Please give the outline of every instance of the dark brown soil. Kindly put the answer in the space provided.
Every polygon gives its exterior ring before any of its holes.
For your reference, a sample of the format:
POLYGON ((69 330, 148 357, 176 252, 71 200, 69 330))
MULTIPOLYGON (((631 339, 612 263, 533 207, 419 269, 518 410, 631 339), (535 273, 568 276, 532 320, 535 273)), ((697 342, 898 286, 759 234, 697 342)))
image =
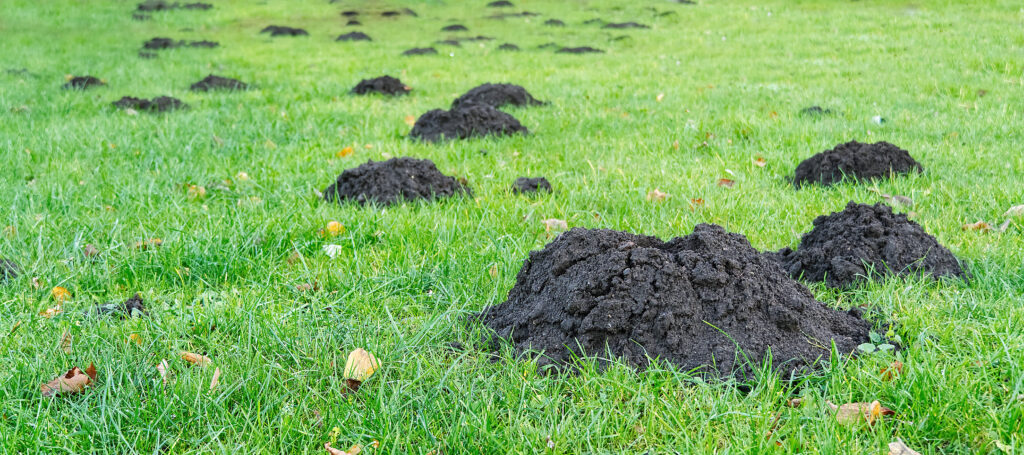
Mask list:
POLYGON ((472 104, 484 104, 496 108, 500 108, 507 105, 522 106, 537 106, 547 104, 535 98, 521 86, 503 83, 499 84, 486 83, 472 89, 453 101, 452 106, 453 109, 472 104))
POLYGON ((327 187, 322 194, 327 202, 355 202, 363 205, 367 204, 390 205, 405 201, 430 200, 462 194, 472 195, 470 188, 456 179, 441 173, 432 161, 405 157, 400 157, 381 162, 370 161, 355 168, 347 169, 340 174, 336 182, 327 187))
POLYGON ((417 55, 434 55, 438 53, 435 48, 430 47, 428 48, 414 48, 404 51, 402 55, 410 56, 417 55))
POLYGON ((352 89, 351 93, 362 95, 371 93, 375 93, 392 96, 408 94, 412 89, 403 83, 399 79, 386 75, 371 79, 363 79, 352 89))
POLYGON ((21 268, 14 260, 0 258, 0 281, 3 281, 17 278, 21 272, 21 268))
POLYGON ((558 53, 583 54, 588 53, 603 53, 606 51, 587 46, 583 47, 564 47, 555 52, 558 53))
POLYGON ((563 21, 556 19, 550 19, 546 21, 545 20, 544 25, 549 26, 563 27, 566 25, 563 21))
POLYGON ((336 41, 373 41, 370 37, 364 33, 357 31, 341 35, 336 38, 336 41))
POLYGON ((341 15, 347 17, 354 17, 359 15, 359 12, 354 10, 349 10, 341 12, 341 15))
POLYGON ((442 28, 441 30, 444 31, 452 32, 461 31, 468 31, 468 28, 463 25, 459 24, 452 24, 454 25, 449 25, 442 28))
POLYGON ((446 111, 438 109, 432 110, 420 116, 415 123, 410 133, 410 137, 427 142, 434 142, 492 135, 528 134, 528 130, 521 125, 519 121, 510 115, 488 105, 473 104, 446 111))
POLYGON ((516 13, 502 13, 489 16, 486 18, 493 19, 498 19, 500 20, 508 18, 521 17, 533 17, 541 15, 538 13, 527 11, 516 13))
POLYGON ((356 20, 349 20, 346 24, 346 26, 361 26, 362 24, 360 21, 356 20))
POLYGON ((805 160, 798 165, 795 172, 794 184, 798 187, 808 183, 816 183, 827 186, 841 182, 845 179, 858 180, 865 180, 888 177, 893 174, 907 174, 915 171, 922 172, 923 168, 907 151, 887 142, 880 142, 869 144, 853 141, 838 145, 834 149, 819 153, 805 160))
POLYGON ((304 36, 309 35, 307 31, 303 29, 284 26, 270 25, 261 30, 260 33, 268 33, 272 36, 304 36))
POLYGON ((834 112, 830 109, 823 108, 820 106, 815 105, 800 110, 799 113, 804 116, 816 117, 819 116, 830 115, 834 112))
POLYGON ((904 276, 926 275, 936 277, 967 278, 966 273, 955 256, 919 225, 902 214, 893 213, 890 207, 881 203, 874 205, 860 204, 850 201, 843 211, 814 219, 814 228, 803 236, 796 250, 786 248, 766 256, 778 261, 791 276, 811 281, 824 281, 828 287, 843 288, 864 281, 893 275, 904 276))
POLYGON ((175 110, 187 109, 188 105, 175 98, 164 96, 159 96, 149 100, 125 96, 112 104, 116 107, 123 109, 134 109, 138 111, 159 112, 165 112, 175 110))
POLYGON ((107 85, 103 81, 95 77, 86 75, 88 76, 75 76, 62 86, 63 89, 75 89, 82 90, 94 87, 98 87, 107 85))
POLYGON ((190 3, 182 4, 178 2, 168 2, 164 0, 151 0, 138 4, 137 10, 146 12, 155 11, 162 11, 183 8, 181 9, 196 10, 208 10, 212 8, 213 4, 203 3, 190 3))
POLYGON ((390 11, 385 11, 381 13, 381 16, 386 17, 393 17, 401 15, 401 11, 388 10, 390 11))
POLYGON ((606 24, 601 28, 610 29, 649 29, 650 27, 646 25, 641 24, 634 22, 625 22, 621 23, 610 23, 606 24))
POLYGON ((514 181, 512 188, 514 194, 537 193, 541 191, 551 192, 552 188, 547 179, 543 177, 519 177, 514 181))
POLYGON ((539 251, 530 252, 505 303, 481 311, 479 318, 501 338, 510 340, 518 353, 540 353, 538 364, 561 367, 580 357, 618 358, 644 369, 653 357, 683 370, 700 369, 703 375, 750 378, 771 354, 774 369, 786 376, 804 374, 829 360, 833 341, 841 354, 853 353, 858 345, 868 341, 871 324, 855 313, 832 310, 816 300, 807 288, 790 278, 778 265, 754 250, 743 235, 729 233, 717 225, 699 224, 692 234, 665 242, 653 237, 609 230, 573 228, 539 251))
POLYGON ((95 313, 99 315, 115 314, 122 319, 132 317, 141 316, 145 315, 146 311, 143 300, 137 292, 134 296, 121 303, 108 303, 96 306, 95 313))
POLYGON ((488 7, 513 7, 514 5, 513 3, 507 0, 500 0, 496 1, 493 1, 487 4, 488 7))
POLYGON ((170 38, 157 37, 145 42, 143 46, 144 49, 155 50, 161 50, 181 47, 216 48, 220 43, 205 40, 199 41, 194 41, 174 40, 170 38))
POLYGON ((248 89, 248 85, 238 80, 214 75, 210 74, 202 80, 191 85, 190 89, 193 91, 200 91, 204 92, 212 90, 244 90, 248 89))
POLYGON ((504 43, 497 47, 499 48, 496 48, 500 50, 511 51, 519 51, 520 49, 517 45, 510 43, 504 43))

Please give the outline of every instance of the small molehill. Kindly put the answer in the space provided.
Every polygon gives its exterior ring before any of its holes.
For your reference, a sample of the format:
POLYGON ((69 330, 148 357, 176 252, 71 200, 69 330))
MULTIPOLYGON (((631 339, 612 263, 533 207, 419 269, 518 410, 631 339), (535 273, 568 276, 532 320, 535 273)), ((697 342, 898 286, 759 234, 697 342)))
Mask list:
POLYGON ((496 1, 493 1, 487 4, 488 7, 513 7, 514 5, 513 3, 507 0, 500 0, 496 1))
POLYGON ((165 112, 175 110, 187 109, 188 105, 175 98, 166 96, 159 96, 150 100, 126 96, 113 103, 114 106, 121 109, 133 109, 138 111, 159 112, 165 112))
POLYGON ((21 274, 21 269, 17 262, 13 261, 14 260, 0 258, 0 281, 4 281, 17 278, 21 274))
POLYGON ((362 95, 371 93, 375 93, 392 96, 408 94, 412 89, 403 83, 399 79, 386 75, 371 79, 363 79, 352 89, 351 93, 362 95))
POLYGON ((404 51, 402 55, 410 56, 419 55, 434 55, 438 53, 435 48, 429 47, 427 48, 414 48, 404 51))
POLYGON ((208 10, 212 8, 213 4, 195 2, 197 3, 187 3, 183 4, 178 2, 168 2, 164 0, 150 0, 137 5, 137 10, 146 12, 157 11, 162 11, 175 9, 202 10, 208 10))
POLYGON ((803 235, 797 249, 784 248, 767 256, 778 261, 791 276, 811 281, 824 281, 828 287, 843 288, 862 281, 894 275, 967 278, 957 258, 919 225, 902 214, 894 213, 890 207, 881 203, 874 205, 860 204, 850 201, 843 211, 816 217, 813 230, 803 235))
POLYGON ((238 80, 214 75, 211 74, 203 79, 191 85, 190 88, 193 91, 200 91, 204 92, 214 90, 244 90, 248 89, 248 85, 238 80))
POLYGON ((162 50, 182 47, 213 48, 219 46, 219 43, 207 40, 195 41, 176 40, 169 38, 161 37, 157 37, 146 41, 143 45, 143 49, 154 50, 162 50))
POLYGON ((336 41, 373 41, 370 37, 362 32, 356 31, 345 34, 339 35, 336 39, 336 41))
POLYGON ((380 162, 370 161, 355 168, 347 169, 340 174, 336 181, 323 191, 323 198, 329 202, 355 202, 363 205, 368 204, 391 205, 405 201, 430 200, 462 194, 472 195, 470 188, 455 178, 442 174, 432 161, 405 157, 380 162))
POLYGON ((519 177, 514 181, 512 188, 514 194, 520 194, 537 193, 542 191, 551 192, 552 188, 548 180, 543 177, 519 177))
POLYGON ((853 353, 859 344, 869 341, 870 324, 855 313, 834 310, 815 300, 808 289, 785 274, 778 265, 754 250, 743 235, 729 233, 717 225, 699 224, 692 234, 665 242, 653 237, 611 230, 574 228, 560 235, 542 250, 529 253, 505 302, 482 311, 478 317, 501 338, 510 340, 518 353, 538 354, 539 365, 565 366, 578 357, 616 358, 644 369, 653 357, 685 371, 699 369, 704 375, 751 377, 771 353, 773 369, 787 376, 804 374, 830 360, 832 342, 841 354, 853 353))
POLYGON ((360 14, 358 11, 352 10, 349 10, 341 12, 341 15, 347 17, 354 17, 359 15, 360 14))
POLYGON ((453 24, 444 27, 440 30, 445 31, 451 32, 462 31, 468 31, 468 28, 463 25, 459 24, 453 24))
POLYGON ((545 20, 544 25, 548 26, 563 27, 566 25, 563 21, 556 19, 550 19, 546 21, 545 20))
POLYGON ((356 20, 349 20, 346 24, 346 26, 361 26, 362 24, 360 21, 356 20))
POLYGON ((581 47, 564 47, 555 52, 558 53, 579 54, 592 53, 604 53, 605 51, 591 47, 587 46, 581 47))
POLYGON ((97 77, 86 75, 88 76, 78 76, 71 78, 61 87, 66 90, 71 89, 75 89, 82 90, 95 87, 105 86, 107 84, 97 77))
POLYGON ((497 47, 498 50, 511 51, 518 51, 520 50, 519 46, 516 45, 511 43, 503 43, 497 47))
POLYGON ((270 25, 261 30, 260 33, 268 33, 272 36, 304 36, 309 35, 307 31, 303 29, 284 26, 270 25))
POLYGON ((528 134, 527 128, 523 127, 519 121, 510 115, 488 105, 478 104, 471 104, 447 111, 439 109, 432 110, 424 114, 417 119, 410 133, 410 137, 427 142, 434 142, 492 135, 497 136, 519 134, 528 134))
POLYGON ((472 104, 484 104, 496 108, 500 108, 507 105, 522 106, 537 106, 547 104, 535 98, 524 88, 518 85, 501 83, 499 84, 485 83, 470 90, 453 101, 452 106, 453 109, 472 104))
POLYGON ((646 25, 635 22, 624 22, 622 23, 609 23, 605 24, 602 28, 609 29, 649 29, 650 27, 646 25))
POLYGON ((887 142, 879 142, 869 144, 852 141, 837 146, 833 149, 819 153, 801 162, 796 168, 794 182, 797 187, 810 183, 816 183, 827 186, 841 182, 845 179, 862 180, 888 177, 895 174, 906 174, 916 171, 920 172, 924 169, 907 151, 887 142))
POLYGON ((820 106, 814 105, 801 109, 799 112, 800 115, 811 117, 816 117, 830 115, 834 112, 830 109, 823 108, 820 106))
POLYGON ((142 316, 146 314, 146 311, 143 300, 137 292, 134 296, 121 303, 107 303, 95 306, 95 314, 101 315, 114 314, 123 319, 131 317, 142 316))

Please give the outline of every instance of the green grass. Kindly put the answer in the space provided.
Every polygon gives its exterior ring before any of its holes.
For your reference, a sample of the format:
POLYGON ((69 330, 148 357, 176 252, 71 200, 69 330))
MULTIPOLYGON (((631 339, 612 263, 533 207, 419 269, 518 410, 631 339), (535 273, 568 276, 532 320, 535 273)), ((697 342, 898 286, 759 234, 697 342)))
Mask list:
POLYGON ((659 1, 513 1, 543 17, 489 21, 486 1, 410 4, 420 19, 361 17, 373 43, 335 43, 332 38, 349 30, 337 12, 373 3, 215 1, 215 10, 156 12, 148 23, 130 20, 135 1, 7 0, 0 5, 0 70, 26 69, 0 73, 0 226, 0 255, 22 263, 24 275, 0 286, 0 453, 323 453, 322 444, 380 443, 379 453, 881 453, 896 436, 923 453, 994 453, 1024 450, 1024 243, 1020 218, 1003 233, 962 232, 960 225, 982 219, 998 225, 1004 210, 1022 201, 1024 73, 1022 14, 1016 1, 706 1, 692 7, 659 1), (913 218, 967 263, 975 278, 968 284, 892 280, 841 293, 811 285, 819 300, 841 309, 860 304, 889 319, 904 342, 902 378, 883 382, 880 373, 894 355, 873 353, 835 366, 797 386, 767 376, 746 394, 727 384, 707 383, 665 365, 638 373, 622 365, 561 377, 542 374, 531 362, 504 351, 496 363, 478 349, 453 354, 447 343, 473 344, 481 328, 463 321, 467 315, 503 301, 526 254, 551 240, 539 220, 560 217, 573 226, 623 229, 667 238, 687 234, 697 222, 719 223, 763 250, 795 245, 815 216, 841 209, 848 201, 879 202, 868 184, 794 190, 786 180, 800 160, 848 139, 889 141, 910 150, 927 172, 876 184, 880 191, 914 198, 913 218), (344 169, 387 156, 430 157, 442 171, 468 178, 476 198, 375 210, 322 203, 315 195, 344 169), (486 81, 520 83, 551 106, 510 110, 533 132, 530 136, 428 145, 408 140, 405 117, 448 105, 456 95, 486 81), (837 426, 824 403, 876 400, 899 414, 869 429, 837 426), (401 51, 448 37, 438 30, 451 19, 498 40, 449 48, 439 56, 401 57, 401 51), (84 394, 44 400, 38 385, 90 361, 99 369, 99 381, 84 394), (359 346, 374 352, 384 365, 355 395, 345 395, 342 370, 348 351, 359 346), (164 115, 128 115, 109 106, 122 96, 179 96, 193 109, 164 115), (96 301, 123 300, 138 291, 152 315, 127 321, 83 317, 96 301), (346 94, 359 78, 395 75, 415 89, 411 96, 395 100, 346 94), (154 61, 135 56, 143 41, 155 36, 220 41, 220 48, 161 51, 154 61), (210 73, 238 78, 258 88, 242 93, 190 93, 187 86, 210 73), (547 175, 555 194, 534 198, 512 197, 507 187, 519 175, 547 175), (181 349, 206 353, 222 371, 220 388, 208 391, 213 369, 188 369, 176 355, 181 349), (61 91, 65 74, 102 76, 110 86, 85 92, 61 91), (609 31, 581 23, 594 17, 651 24, 652 30, 609 31), (607 49, 604 55, 557 55, 536 46, 550 42, 607 49), (271 39, 257 32, 269 23, 307 28, 311 37, 271 39), (40 318, 58 284, 74 293, 58 317, 40 318), (834 116, 811 120, 796 113, 814 103, 837 110, 834 116), (347 226, 344 235, 328 241, 316 232, 332 219, 347 226), (154 366, 167 358, 177 379, 164 386, 154 366), (165 240, 162 248, 140 252, 131 245, 152 236, 165 240), (205 185, 206 198, 190 199, 181 185, 205 185), (319 251, 333 241, 344 253, 332 261, 319 251), (672 195, 661 204, 645 201, 653 188, 672 195), (503 41, 520 45, 519 54, 495 50, 503 41), (85 243, 103 250, 97 259, 82 255, 85 243), (565 20, 565 29, 541 26, 548 17, 565 20), (321 290, 299 293, 294 286, 314 281, 321 290), (73 338, 70 355, 59 347, 64 332, 73 338), (800 409, 784 407, 793 395, 805 398, 800 409), (731 190, 715 185, 724 176, 737 181, 731 190), (297 249, 305 258, 291 265, 286 258, 297 249), (691 198, 705 199, 704 208, 690 210, 691 198), (335 157, 346 146, 356 147, 352 157, 335 157), (765 439, 780 411, 774 440, 765 439))

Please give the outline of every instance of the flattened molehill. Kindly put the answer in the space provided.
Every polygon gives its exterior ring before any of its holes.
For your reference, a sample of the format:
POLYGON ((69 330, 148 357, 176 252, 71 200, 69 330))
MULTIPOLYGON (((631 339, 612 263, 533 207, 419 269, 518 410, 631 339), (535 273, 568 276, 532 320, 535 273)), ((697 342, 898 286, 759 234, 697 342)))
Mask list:
POLYGON ((796 251, 788 248, 765 255, 778 261, 791 276, 811 281, 824 281, 828 287, 843 288, 862 281, 894 275, 967 278, 957 258, 919 225, 902 214, 893 213, 890 207, 881 203, 874 205, 860 204, 850 201, 843 211, 817 217, 813 223, 815 228, 803 235, 796 251))
POLYGON ((271 37, 278 36, 304 36, 309 35, 307 31, 303 29, 284 26, 270 25, 261 30, 260 33, 269 33, 271 37))
POLYGON ((487 4, 488 7, 513 7, 514 5, 513 3, 507 0, 496 0, 498 1, 493 1, 487 4))
POLYGON ((386 75, 371 79, 363 79, 352 89, 351 93, 362 95, 371 93, 375 93, 392 96, 408 94, 412 89, 403 83, 399 79, 386 75))
POLYGON ((520 50, 519 46, 516 45, 511 43, 503 43, 497 47, 498 50, 511 51, 518 51, 520 50))
POLYGON ((519 134, 528 134, 527 128, 523 127, 518 120, 510 115, 488 105, 476 104, 471 104, 447 111, 437 109, 429 111, 418 118, 409 135, 413 138, 428 142, 436 142, 441 141, 493 135, 497 136, 519 134))
POLYGON ((841 182, 846 178, 854 180, 865 180, 888 177, 894 174, 908 174, 914 171, 923 172, 922 167, 907 151, 885 141, 869 144, 851 141, 840 145, 833 149, 819 153, 805 160, 798 165, 795 172, 794 184, 798 187, 808 183, 816 183, 827 186, 841 182))
POLYGON ((435 42, 435 44, 446 45, 454 46, 457 47, 461 47, 461 43, 457 40, 453 40, 449 39, 450 40, 440 40, 435 42))
POLYGON ((123 319, 131 317, 142 316, 146 314, 146 311, 143 300, 137 292, 134 296, 121 303, 108 303, 96 306, 94 310, 96 314, 101 315, 114 314, 123 319))
POLYGON ((349 201, 364 205, 368 203, 383 205, 390 205, 400 203, 404 201, 431 200, 463 194, 472 195, 470 188, 455 178, 442 174, 432 161, 402 157, 380 162, 370 161, 355 168, 347 169, 340 174, 336 181, 323 191, 323 196, 326 201, 339 203, 349 201))
POLYGON ((547 104, 535 98, 524 88, 518 85, 501 83, 499 84, 485 83, 470 90, 453 101, 452 106, 453 109, 472 104, 484 104, 496 108, 500 108, 506 105, 523 106, 537 106, 547 104))
POLYGON ((463 25, 459 24, 452 24, 454 25, 449 25, 442 28, 441 30, 444 31, 452 32, 461 31, 468 31, 468 28, 463 25))
POLYGON ((543 177, 518 177, 512 185, 513 194, 528 194, 537 193, 543 191, 548 192, 552 192, 552 187, 547 179, 543 177))
POLYGON ((336 38, 336 41, 373 41, 370 37, 362 32, 356 31, 341 35, 336 38))
POLYGON ((190 88, 193 91, 200 91, 205 92, 213 90, 248 90, 248 85, 238 80, 214 75, 211 74, 203 79, 191 85, 190 88))
POLYGON ((649 29, 650 27, 646 25, 633 22, 624 22, 622 23, 610 23, 606 24, 601 28, 610 29, 649 29))
POLYGON ((544 25, 549 26, 563 27, 566 25, 563 21, 556 19, 550 19, 546 21, 545 20, 544 25))
POLYGON ((174 40, 170 38, 158 37, 146 41, 143 45, 143 49, 154 50, 160 50, 171 49, 181 47, 213 48, 219 46, 219 43, 205 40, 197 41, 174 40))
POLYGON ((360 21, 356 20, 349 20, 346 24, 346 26, 361 26, 362 24, 360 21))
POLYGON ((587 46, 582 47, 564 47, 555 52, 558 53, 579 54, 592 53, 603 53, 606 51, 587 46))
POLYGON ((817 301, 806 287, 787 276, 778 265, 754 250, 743 235, 729 233, 717 225, 699 224, 692 234, 665 242, 657 238, 612 230, 575 228, 560 235, 542 250, 530 252, 505 303, 482 310, 478 317, 500 337, 511 341, 517 353, 544 351, 538 358, 539 365, 565 366, 578 356, 606 358, 606 354, 645 369, 651 357, 687 370, 702 368, 706 375, 749 377, 761 366, 770 348, 774 369, 786 376, 805 373, 828 361, 833 341, 841 354, 850 353, 867 340, 871 324, 852 313, 834 310, 817 301))
POLYGON ((0 281, 4 281, 17 278, 21 274, 21 269, 19 265, 14 260, 0 258, 0 281))
POLYGON ((88 75, 86 76, 76 76, 67 81, 62 87, 64 90, 73 89, 83 90, 94 87, 98 87, 107 85, 101 79, 88 75))
POLYGON ((159 96, 150 100, 126 96, 113 103, 115 107, 123 109, 133 109, 138 111, 159 112, 187 109, 188 105, 175 98, 166 96, 159 96))
POLYGON ((496 19, 501 20, 512 17, 533 17, 541 15, 538 13, 528 11, 524 11, 519 13, 503 13, 487 16, 487 18, 492 19, 496 19))
POLYGON ((182 4, 178 2, 168 2, 164 0, 150 0, 137 5, 137 10, 146 12, 155 11, 163 11, 181 8, 191 10, 208 10, 212 8, 213 4, 203 3, 190 3, 182 4))
POLYGON ((359 12, 354 10, 349 10, 341 12, 341 15, 347 17, 354 17, 359 15, 359 12))
POLYGON ((830 115, 834 112, 830 109, 823 108, 820 106, 816 105, 804 108, 799 111, 800 115, 812 117, 822 116, 826 115, 830 115))
POLYGON ((427 48, 413 48, 405 51, 401 54, 407 56, 420 55, 434 55, 438 53, 435 48, 429 47, 427 48))

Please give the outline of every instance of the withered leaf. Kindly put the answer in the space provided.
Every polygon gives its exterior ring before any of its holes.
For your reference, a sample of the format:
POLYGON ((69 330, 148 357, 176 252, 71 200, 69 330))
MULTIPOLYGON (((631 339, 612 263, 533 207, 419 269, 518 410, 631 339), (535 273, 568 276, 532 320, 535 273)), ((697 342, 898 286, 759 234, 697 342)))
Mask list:
POLYGON ((871 425, 884 416, 894 415, 895 411, 882 406, 878 400, 869 403, 865 402, 848 403, 838 406, 826 400, 826 404, 836 413, 835 417, 838 422, 845 425, 852 425, 860 423, 865 423, 871 425))
POLYGON ((200 354, 184 351, 183 351, 179 353, 181 359, 193 365, 200 367, 206 367, 212 363, 212 359, 206 356, 200 354))
POLYGON ((553 218, 549 219, 545 219, 540 221, 545 227, 545 231, 547 232, 563 230, 567 230, 568 228, 567 221, 558 219, 553 218))
POLYGON ((647 200, 649 201, 660 202, 665 200, 669 195, 663 192, 658 189, 654 189, 647 194, 647 200))
POLYGON ((62 394, 80 393, 95 381, 97 374, 94 364, 91 364, 84 372, 78 367, 74 367, 64 374, 47 383, 40 385, 43 397, 50 397, 62 394))
POLYGON ((920 453, 911 449, 904 444, 902 440, 898 439, 897 440, 888 444, 889 455, 921 455, 920 453))
POLYGON ((362 382, 370 377, 380 365, 373 354, 361 348, 357 348, 350 353, 344 369, 344 377, 353 379, 362 382))
POLYGON ((717 185, 722 187, 731 188, 735 185, 735 181, 731 179, 723 178, 722 178, 718 180, 717 185))
POLYGON ((990 232, 992 229, 991 225, 984 221, 980 220, 974 223, 966 224, 962 225, 962 230, 974 230, 982 232, 990 232))

